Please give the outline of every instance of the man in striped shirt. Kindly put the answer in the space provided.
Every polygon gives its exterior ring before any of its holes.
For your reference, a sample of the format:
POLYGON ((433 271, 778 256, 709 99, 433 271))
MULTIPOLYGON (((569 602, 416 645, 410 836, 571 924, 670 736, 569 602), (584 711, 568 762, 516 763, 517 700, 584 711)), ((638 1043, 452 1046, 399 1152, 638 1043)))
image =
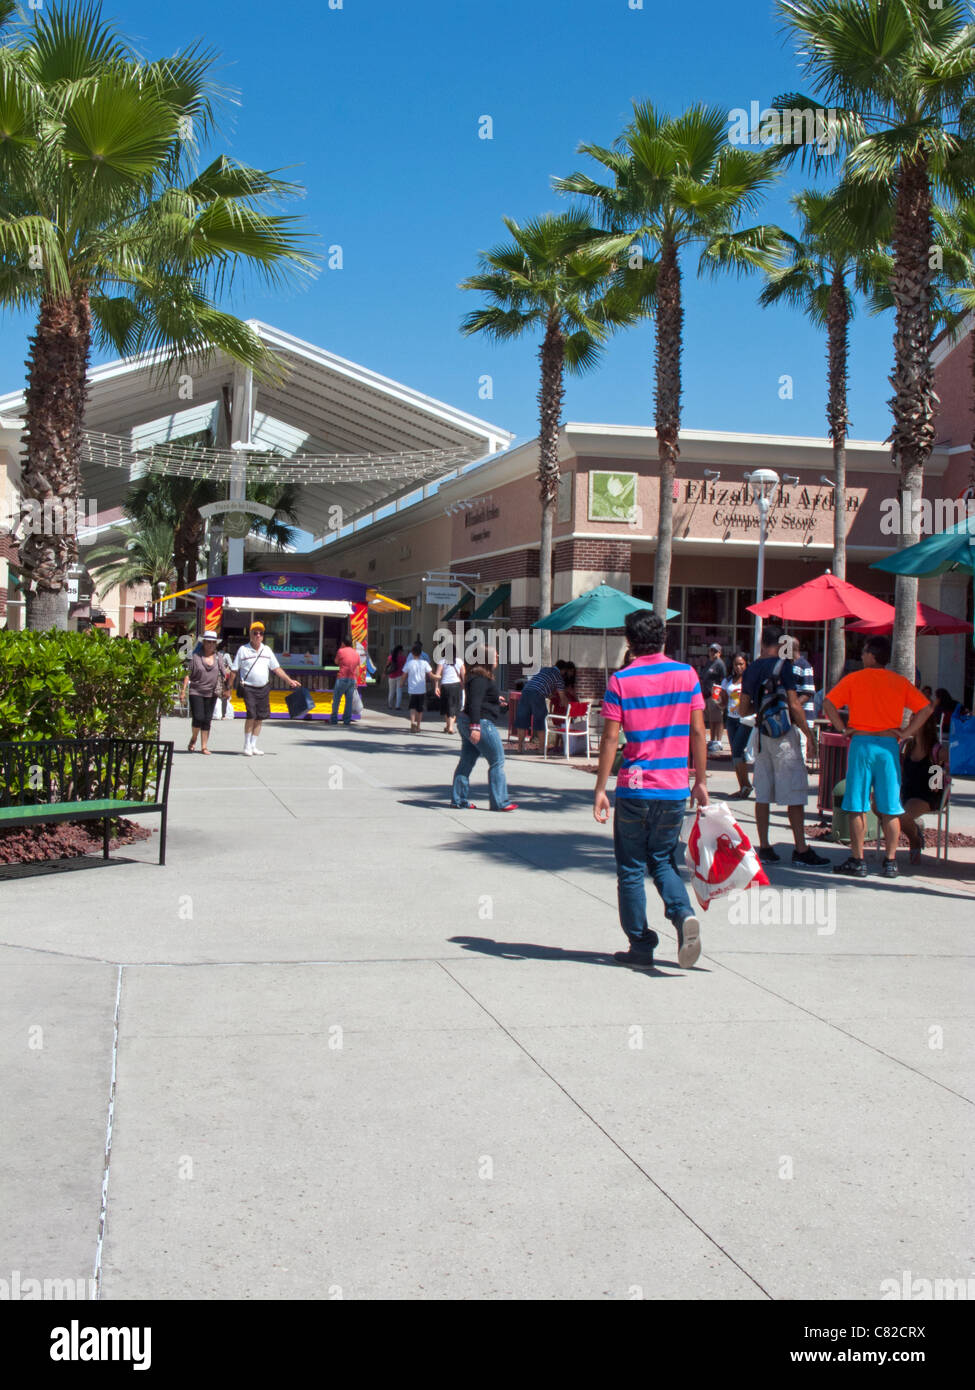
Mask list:
POLYGON ((518 752, 523 753, 528 729, 533 728, 532 745, 537 752, 541 750, 547 712, 547 702, 558 691, 573 688, 576 673, 574 663, 560 660, 553 666, 542 668, 526 682, 520 694, 515 720, 518 740, 518 752))
POLYGON ((633 662, 610 677, 603 705, 604 722, 594 801, 594 818, 601 824, 607 823, 610 805, 606 790, 622 726, 626 739, 626 752, 617 777, 614 835, 620 920, 631 947, 614 955, 619 962, 640 969, 653 969, 653 952, 660 939, 647 922, 645 878, 648 869, 677 935, 679 965, 688 969, 701 954, 700 927, 677 869, 676 855, 687 801, 689 751, 693 751, 694 779, 691 796, 701 807, 708 804, 706 785, 707 741, 703 713, 705 705, 697 675, 690 667, 664 656, 665 626, 659 615, 642 609, 627 616, 625 630, 633 662))

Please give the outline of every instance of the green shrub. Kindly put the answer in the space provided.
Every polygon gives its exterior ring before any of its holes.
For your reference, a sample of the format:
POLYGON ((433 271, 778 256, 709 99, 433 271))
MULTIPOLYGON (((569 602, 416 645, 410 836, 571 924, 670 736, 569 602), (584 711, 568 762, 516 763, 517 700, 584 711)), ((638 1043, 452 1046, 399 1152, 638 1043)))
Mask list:
POLYGON ((0 741, 107 736, 138 738, 157 738, 159 718, 171 708, 174 695, 185 670, 173 639, 147 642, 108 637, 104 632, 0 631, 0 741))

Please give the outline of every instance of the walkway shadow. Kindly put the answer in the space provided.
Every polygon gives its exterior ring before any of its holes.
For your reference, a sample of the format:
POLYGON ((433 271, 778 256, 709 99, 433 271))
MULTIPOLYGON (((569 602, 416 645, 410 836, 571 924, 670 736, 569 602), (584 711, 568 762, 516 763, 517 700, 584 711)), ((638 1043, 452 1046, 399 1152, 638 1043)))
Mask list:
MULTIPOLYGON (((451 944, 459 944, 466 950, 507 960, 536 959, 557 962, 574 962, 590 965, 609 966, 617 970, 630 969, 625 966, 620 966, 611 953, 567 950, 563 948, 543 946, 535 943, 501 942, 488 938, 457 936, 449 939, 451 944)), ((679 975, 688 973, 681 970, 676 961, 655 959, 653 971, 634 972, 666 978, 677 978, 660 971, 657 967, 661 965, 672 967, 679 975)))

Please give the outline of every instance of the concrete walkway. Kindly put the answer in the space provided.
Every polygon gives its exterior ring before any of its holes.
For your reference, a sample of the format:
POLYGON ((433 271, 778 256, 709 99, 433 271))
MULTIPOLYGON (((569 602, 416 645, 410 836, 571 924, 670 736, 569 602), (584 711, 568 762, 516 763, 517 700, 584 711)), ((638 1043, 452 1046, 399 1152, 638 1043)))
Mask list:
MULTIPOLYGON (((725 903, 703 916, 704 957, 693 972, 679 970, 672 931, 660 923, 659 971, 643 976, 620 968, 611 832, 591 820, 592 776, 555 762, 508 761, 517 814, 489 815, 482 763, 471 788, 481 810, 457 813, 446 805, 457 749, 432 715, 418 738, 397 718, 374 712, 352 731, 303 724, 266 726, 263 759, 243 759, 241 723, 215 725, 212 758, 185 755, 186 722, 163 723, 176 744, 167 868, 155 866, 155 839, 120 852, 129 862, 1 882, 0 977, 5 1122, 0 1131, 0 1279, 95 1280, 101 1298, 530 1298, 877 1299, 882 1281, 971 1275, 962 1154, 971 1149, 973 863, 856 883, 776 865, 775 887, 822 889, 802 924, 783 922, 773 894, 763 921, 732 923, 725 903)), ((713 790, 731 791, 731 773, 718 773, 713 790)), ((747 830, 753 809, 735 803, 747 830)))

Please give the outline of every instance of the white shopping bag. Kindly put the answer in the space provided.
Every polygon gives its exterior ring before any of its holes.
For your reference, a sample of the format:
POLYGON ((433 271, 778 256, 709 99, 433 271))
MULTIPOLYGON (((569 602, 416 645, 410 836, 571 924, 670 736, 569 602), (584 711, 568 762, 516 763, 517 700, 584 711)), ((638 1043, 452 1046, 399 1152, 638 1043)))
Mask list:
POLYGON ((706 910, 713 899, 747 888, 753 884, 768 885, 769 881, 755 851, 725 801, 698 808, 696 820, 688 841, 687 854, 693 868, 693 887, 702 909, 706 910))
POLYGON ((753 726, 750 736, 746 746, 744 755, 746 764, 750 765, 754 765, 759 747, 759 732, 757 726, 753 726))

